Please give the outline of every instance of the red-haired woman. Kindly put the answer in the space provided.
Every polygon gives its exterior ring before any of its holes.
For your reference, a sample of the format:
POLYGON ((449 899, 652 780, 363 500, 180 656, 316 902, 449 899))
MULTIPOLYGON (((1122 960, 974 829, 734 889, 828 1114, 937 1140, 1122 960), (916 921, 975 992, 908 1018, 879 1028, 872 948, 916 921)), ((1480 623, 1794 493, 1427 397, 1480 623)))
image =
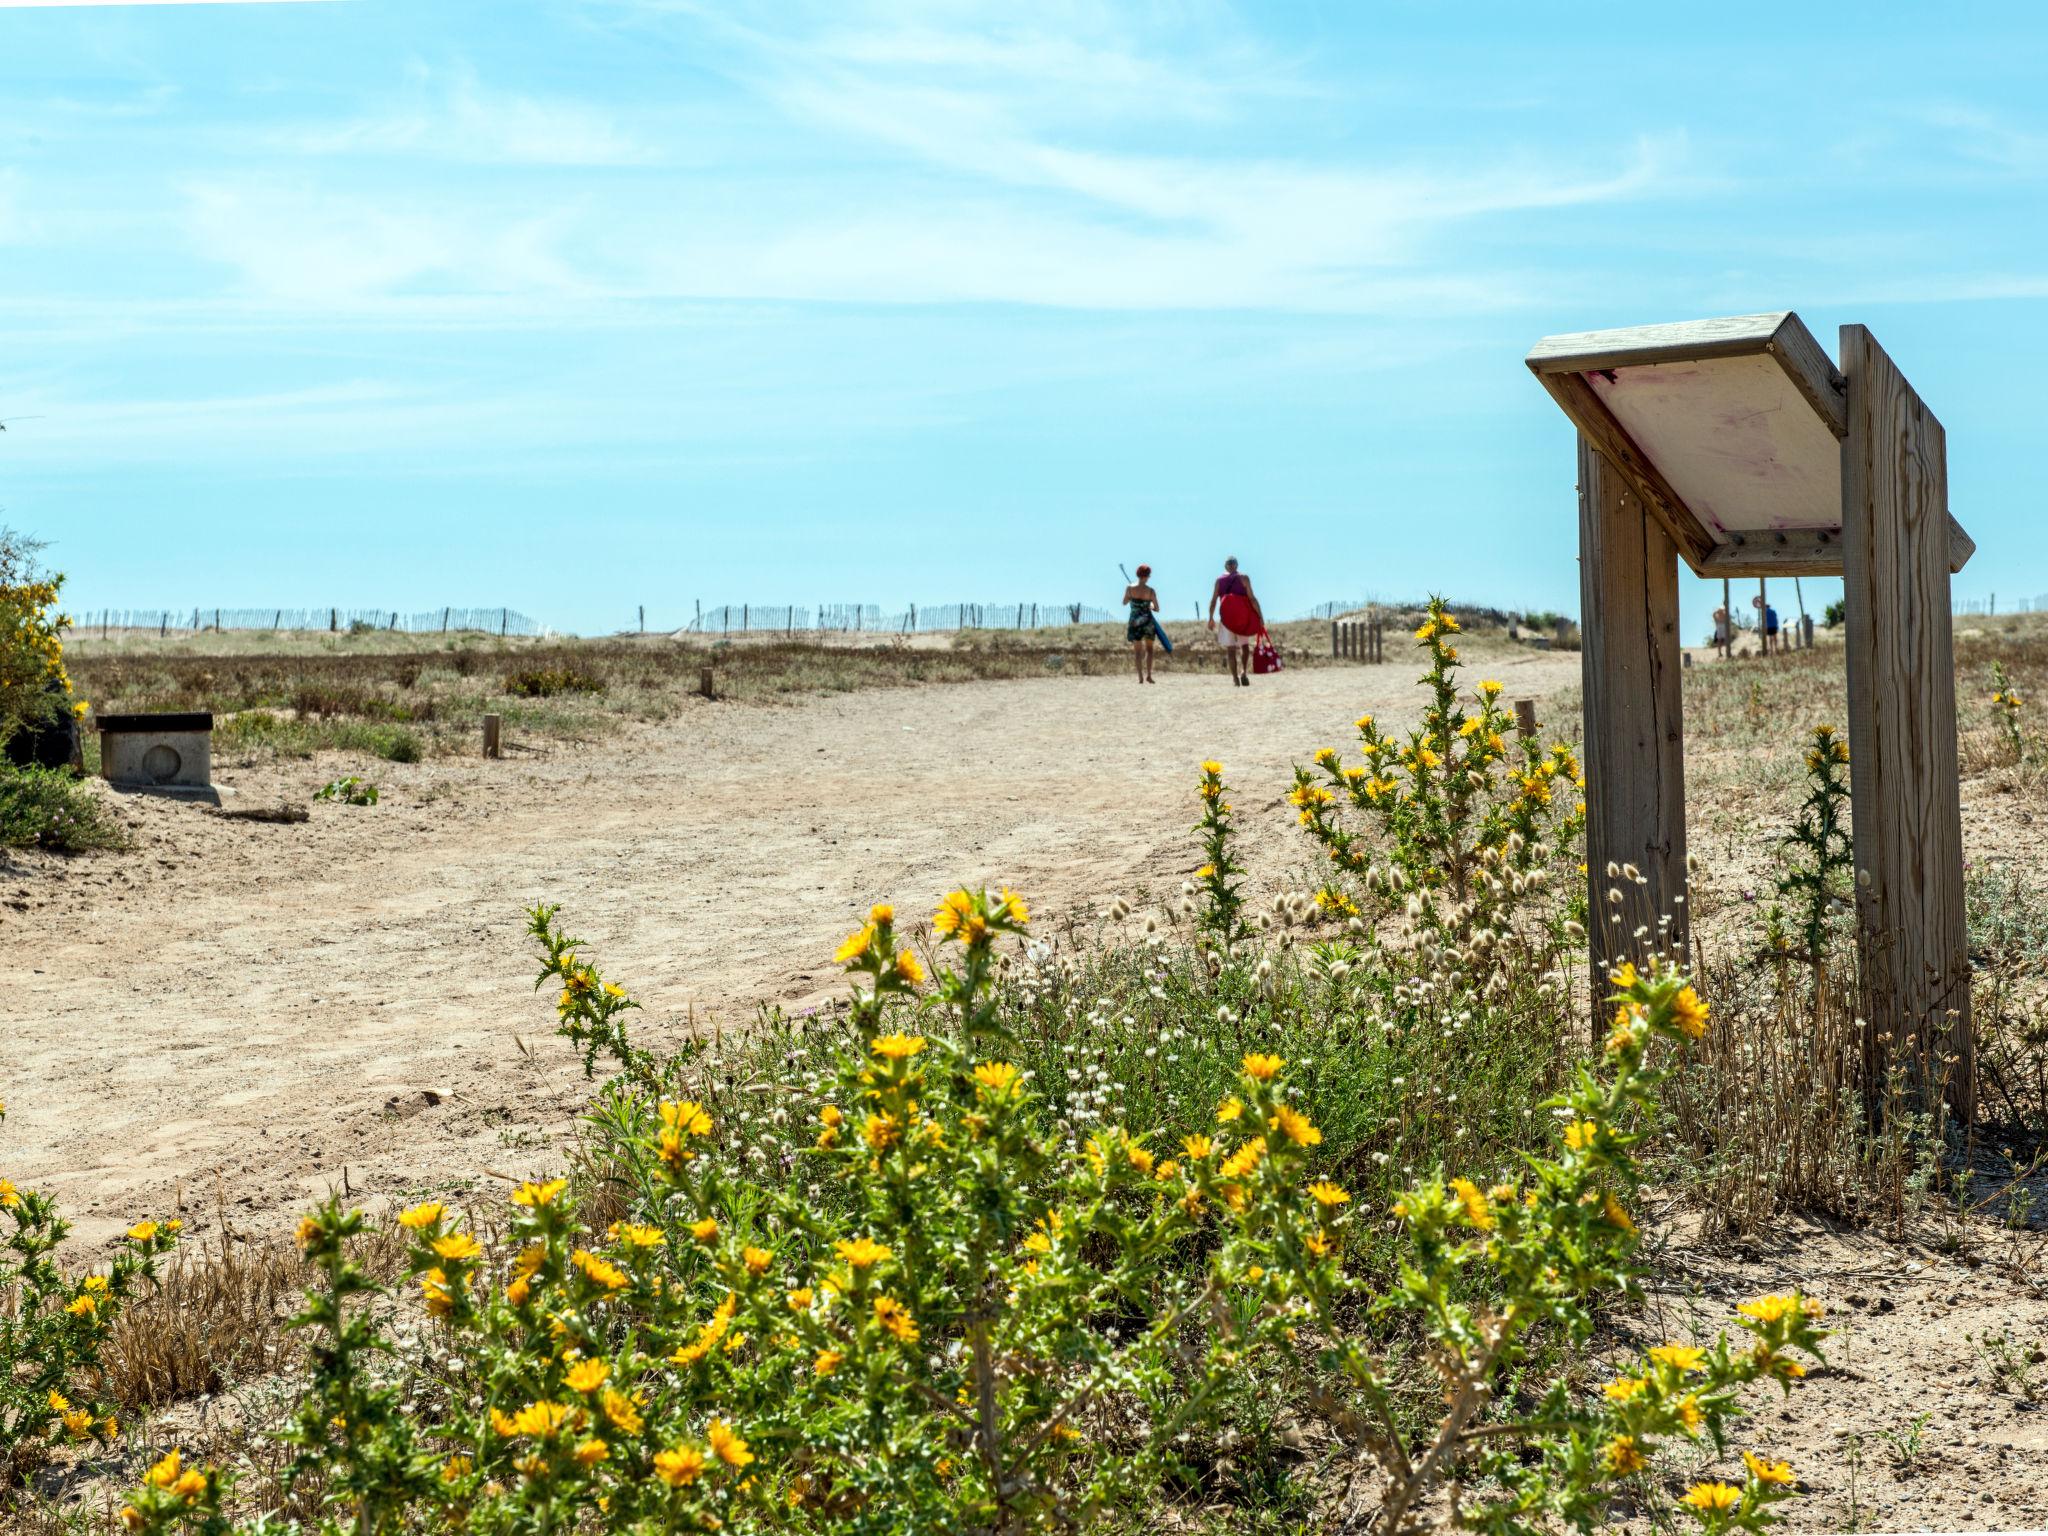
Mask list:
POLYGON ((1141 684, 1153 683, 1152 669, 1158 633, 1156 614, 1159 604, 1157 593, 1149 584, 1151 566, 1141 563, 1136 568, 1136 580, 1124 590, 1123 599, 1129 606, 1127 625, 1127 640, 1132 644, 1137 678, 1141 684))

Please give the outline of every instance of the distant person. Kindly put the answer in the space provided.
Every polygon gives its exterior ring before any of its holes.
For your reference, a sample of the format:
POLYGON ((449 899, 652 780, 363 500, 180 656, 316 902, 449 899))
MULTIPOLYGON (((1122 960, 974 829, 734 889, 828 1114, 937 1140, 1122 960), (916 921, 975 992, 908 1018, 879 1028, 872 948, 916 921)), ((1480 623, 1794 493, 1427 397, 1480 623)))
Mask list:
POLYGON ((1733 628, 1730 614, 1726 607, 1718 607, 1714 612, 1713 646, 1719 655, 1724 659, 1732 658, 1733 636, 1733 628))
POLYGON ((1234 686, 1249 686, 1252 647, 1264 628, 1263 617, 1249 578, 1240 572, 1237 558, 1226 558, 1224 573, 1215 582, 1209 611, 1208 626, 1225 649, 1234 686))
POLYGON ((1781 636, 1779 615, 1773 606, 1766 605, 1764 611, 1765 653, 1782 652, 1785 647, 1781 636))
POLYGON ((1160 634, 1157 616, 1160 605, 1157 593, 1149 583, 1151 566, 1141 563, 1136 568, 1136 581, 1126 587, 1122 598, 1129 606, 1127 625, 1127 640, 1132 644, 1137 678, 1142 685, 1155 682, 1152 674, 1155 650, 1160 634))

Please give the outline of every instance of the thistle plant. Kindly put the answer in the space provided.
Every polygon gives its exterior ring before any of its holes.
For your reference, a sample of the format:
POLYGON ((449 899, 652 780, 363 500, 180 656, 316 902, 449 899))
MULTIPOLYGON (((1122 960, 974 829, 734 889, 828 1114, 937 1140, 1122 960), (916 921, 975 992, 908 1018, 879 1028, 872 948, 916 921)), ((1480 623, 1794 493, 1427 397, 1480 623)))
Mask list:
MULTIPOLYGON (((966 946, 948 993, 903 970, 893 910, 876 909, 839 954, 870 1010, 819 1087, 812 1194, 762 1188, 727 1149, 733 1133, 703 1102, 663 1096, 630 1073, 614 1081, 591 1123, 619 1214, 599 1227, 566 1177, 520 1183, 496 1239, 465 1226, 438 1200, 399 1213, 408 1273, 458 1375, 411 1413, 376 1367, 389 1351, 374 1287, 349 1256, 366 1223, 331 1200, 301 1226, 301 1246, 321 1275, 298 1322, 312 1333, 311 1380, 288 1435, 332 1532, 957 1531, 999 1536, 1117 1528, 1165 1483, 1199 1476, 1184 1460, 1242 1399, 1296 1381, 1382 1488, 1380 1529, 1411 1536, 1446 1489, 1462 1523, 1505 1536, 1597 1524, 1614 1498, 1657 1500, 1649 1468, 1663 1445, 1723 1443, 1747 1382, 1795 1383, 1819 1341, 1818 1308, 1797 1293, 1744 1302, 1733 1338, 1660 1344, 1589 1394, 1531 1348, 1539 1337, 1586 1343, 1598 1302, 1635 1287, 1634 1150, 1656 1110, 1655 1045, 1705 1033, 1708 1008, 1676 971, 1613 975, 1614 1024, 1602 1061, 1558 1101, 1561 1147, 1512 1184, 1435 1175, 1395 1204, 1404 1252, 1397 1283, 1379 1290, 1353 1265, 1372 1218, 1319 1161, 1324 1137, 1280 1055, 1252 1049, 1204 1129, 1172 1138, 1128 1122, 1062 1131, 1025 1070, 965 1034, 994 986, 993 935, 1027 931, 1021 902, 977 891, 947 897, 942 942, 966 946), (1418 1437, 1414 1403, 1445 1405, 1418 1437)), ((1708 1536, 1765 1529, 1794 1479, 1786 1463, 1750 1450, 1740 1482, 1696 1481, 1677 1502, 1708 1536)), ((172 1457, 153 1469, 130 1503, 138 1532, 221 1531, 221 1480, 172 1457)), ((564 1033, 586 1040, 631 1000, 598 984, 571 992, 564 1033)), ((536 912, 536 938, 553 971, 597 967, 536 912)))
MULTIPOLYGON (((1548 886, 1552 860, 1568 855, 1584 824, 1583 776, 1568 746, 1515 738, 1513 717, 1501 707, 1502 684, 1491 680, 1480 682, 1468 708, 1457 679, 1459 622, 1440 598, 1433 598, 1415 639, 1430 663, 1420 682, 1431 694, 1420 725, 1403 739, 1384 733, 1369 713, 1356 722, 1364 759, 1348 767, 1335 747, 1317 751, 1314 769, 1297 767, 1290 799, 1301 824, 1324 849, 1334 872, 1357 879, 1389 899, 1405 897, 1410 915, 1431 929, 1462 939, 1479 929, 1504 927, 1527 894, 1548 886), (1347 807, 1366 822, 1362 831, 1347 825, 1340 807, 1347 807)), ((1318 904, 1341 911, 1342 890, 1332 885, 1318 904)))
POLYGON ((1248 936, 1250 929, 1243 915, 1244 903, 1241 892, 1242 867, 1235 860, 1232 845, 1234 832, 1232 804, 1225 798, 1229 791, 1224 782, 1222 764, 1210 759, 1201 764, 1197 791, 1203 811, 1195 829, 1201 843, 1203 861, 1193 876, 1201 900, 1198 927, 1212 946, 1227 952, 1248 936))
MULTIPOLYGON (((1836 915, 1848 906, 1853 892, 1854 856, 1847 815, 1851 793, 1848 775, 1849 747, 1832 724, 1813 727, 1804 759, 1809 785, 1792 830, 1782 839, 1785 867, 1775 884, 1779 893, 1791 906, 1791 918, 1797 926, 1798 953, 1816 966, 1825 958, 1836 915)), ((1767 941, 1774 952, 1781 952, 1793 943, 1792 935, 1784 929, 1784 913, 1774 903, 1769 912, 1767 941)))
POLYGON ((0 1177, 0 1217, 7 1231, 0 1243, 0 1506, 16 1479, 46 1459, 54 1445, 109 1445, 119 1436, 116 1407, 104 1399, 99 1367, 102 1351, 120 1312, 141 1285, 154 1279, 160 1257, 177 1243, 180 1222, 141 1221, 129 1228, 120 1249, 107 1269, 67 1274, 54 1257, 71 1229, 50 1197, 0 1177))
POLYGON ((1996 724, 2002 740, 2016 764, 2024 759, 2024 747, 2020 724, 2024 700, 2008 676, 2002 661, 1993 662, 1992 677, 1994 689, 1990 699, 1996 724))
MULTIPOLYGON (((1673 1341, 1654 1347, 1588 1396, 1564 1370, 1530 1380, 1532 1340, 1547 1332, 1584 1344, 1600 1299, 1638 1288, 1637 1228, 1624 1203, 1640 1178, 1634 1155, 1665 1073, 1647 1060, 1655 1043, 1699 1039, 1708 1028, 1708 1009, 1680 972, 1622 966, 1612 977, 1613 1024, 1598 1071, 1581 1067, 1574 1089, 1548 1106, 1562 1113, 1557 1153, 1526 1158, 1527 1178, 1483 1188, 1470 1178, 1437 1176, 1404 1195, 1394 1206, 1410 1244, 1398 1286, 1370 1302, 1371 1312, 1420 1336, 1445 1406, 1431 1429, 1412 1439, 1389 1367, 1344 1327, 1337 1303, 1359 1286, 1340 1272, 1295 1265, 1293 1273, 1317 1342, 1312 1378, 1341 1380, 1349 1391, 1325 1390, 1317 1401, 1336 1429, 1385 1480, 1380 1528, 1397 1536, 1431 1527, 1423 1503, 1448 1483, 1460 1525, 1505 1536, 1599 1525, 1612 1499, 1653 1497, 1647 1472, 1661 1444, 1704 1441, 1722 1449, 1744 1385, 1767 1378, 1787 1389, 1805 1373, 1799 1354, 1817 1356, 1819 1305, 1797 1294, 1756 1298, 1737 1307, 1738 1343, 1723 1334, 1710 1345, 1673 1341), (1512 1404, 1504 1403, 1498 1386, 1511 1375, 1523 1376, 1512 1404)), ((1746 1451, 1743 1483, 1696 1482, 1679 1502, 1707 1533, 1763 1530, 1795 1478, 1789 1465, 1746 1451)))

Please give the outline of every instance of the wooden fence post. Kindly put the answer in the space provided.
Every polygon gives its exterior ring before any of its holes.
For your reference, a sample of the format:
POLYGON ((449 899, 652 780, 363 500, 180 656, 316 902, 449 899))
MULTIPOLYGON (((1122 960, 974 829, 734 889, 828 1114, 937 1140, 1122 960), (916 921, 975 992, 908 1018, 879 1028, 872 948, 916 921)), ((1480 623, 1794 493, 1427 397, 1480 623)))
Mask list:
MULTIPOLYGON (((1686 935, 1686 857, 1677 553, 1669 535, 1629 487, 1627 479, 1581 434, 1579 448, 1582 644, 1590 950, 1596 978, 1618 963, 1661 949, 1683 955, 1686 935), (1641 879, 1631 880, 1622 872, 1632 865, 1641 879)), ((1596 1039, 1606 1020, 1597 1003, 1593 1019, 1596 1039)))
POLYGON ((1948 1102, 1967 1119, 1974 1107, 1974 1056, 1961 842, 1944 429, 1864 326, 1841 328, 1840 364, 1847 381, 1848 432, 1842 446, 1846 657, 1863 1018, 1867 1024, 1864 1092, 1875 1098, 1892 1063, 1901 1062, 1925 1090, 1944 1085, 1948 1102))
POLYGON ((502 731, 502 716, 493 713, 484 715, 482 728, 483 754, 487 759, 498 759, 501 755, 502 731))
POLYGON ((1535 711, 1534 699, 1520 698, 1515 701, 1514 706, 1518 735, 1525 739, 1533 739, 1537 734, 1539 729, 1535 711))

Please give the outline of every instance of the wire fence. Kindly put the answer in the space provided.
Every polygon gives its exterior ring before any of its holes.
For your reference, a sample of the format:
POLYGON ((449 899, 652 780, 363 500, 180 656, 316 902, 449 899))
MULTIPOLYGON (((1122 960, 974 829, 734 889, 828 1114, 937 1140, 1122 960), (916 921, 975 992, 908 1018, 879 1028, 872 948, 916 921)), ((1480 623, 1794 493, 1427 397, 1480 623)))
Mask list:
POLYGON ((911 605, 898 612, 886 612, 876 604, 820 604, 810 608, 781 604, 725 604, 700 609, 683 628, 688 633, 753 633, 789 635, 825 632, 900 634, 970 630, 1035 630, 1115 621, 1120 615, 1109 610, 1080 603, 962 603, 911 605))
POLYGON ((1957 600, 1953 604, 1953 612, 1957 615, 1994 616, 2000 612, 2019 613, 2048 612, 2048 595, 2017 599, 2007 599, 2002 610, 1996 593, 1986 598, 1957 600))
POLYGON ((195 607, 191 609, 119 610, 108 608, 73 616, 75 632, 107 634, 115 630, 153 630, 163 635, 221 630, 256 631, 291 631, 441 633, 479 632, 502 636, 534 636, 547 632, 539 622, 510 608, 460 608, 450 607, 409 614, 393 610, 331 607, 315 609, 195 607))

